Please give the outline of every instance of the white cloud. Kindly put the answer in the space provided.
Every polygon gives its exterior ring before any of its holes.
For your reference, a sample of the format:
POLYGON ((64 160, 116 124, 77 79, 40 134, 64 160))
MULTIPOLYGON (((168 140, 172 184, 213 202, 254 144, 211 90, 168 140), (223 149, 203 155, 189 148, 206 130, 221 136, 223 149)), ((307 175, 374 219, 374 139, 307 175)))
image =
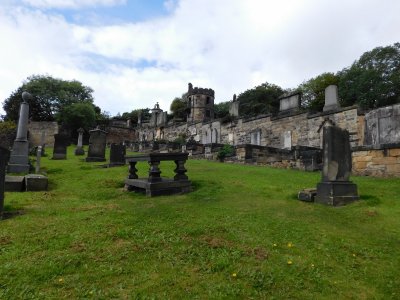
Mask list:
POLYGON ((29 5, 33 7, 42 8, 59 8, 78 9, 83 7, 104 6, 111 6, 120 5, 126 3, 126 0, 22 0, 23 3, 29 5))
POLYGON ((305 80, 327 71, 335 72, 349 65, 363 53, 377 46, 384 46, 400 41, 400 19, 396 16, 400 8, 400 1, 394 0, 348 1, 342 0, 332 1, 306 0, 302 1, 242 0, 183 0, 179 2, 170 2, 171 12, 168 16, 137 23, 128 23, 111 26, 95 26, 70 24, 63 17, 26 8, 0 9, 0 39, 5 42, 0 49, 0 96, 3 100, 29 75, 46 73, 64 79, 76 79, 95 89, 96 104, 113 114, 138 108, 151 107, 159 100, 162 109, 168 109, 172 99, 186 91, 187 83, 191 82, 196 86, 213 88, 216 92, 216 101, 226 101, 236 94, 266 81, 280 85, 285 88, 296 86, 305 80), (143 65, 147 61, 151 66, 143 65))

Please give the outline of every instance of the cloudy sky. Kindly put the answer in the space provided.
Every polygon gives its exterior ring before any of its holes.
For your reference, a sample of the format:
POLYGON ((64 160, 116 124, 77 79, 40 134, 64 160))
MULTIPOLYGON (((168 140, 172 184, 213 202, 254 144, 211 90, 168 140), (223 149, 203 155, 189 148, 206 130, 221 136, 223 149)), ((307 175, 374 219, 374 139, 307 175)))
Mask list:
POLYGON ((66 80, 75 79, 94 89, 95 103, 112 115, 139 108, 152 107, 157 100, 163 110, 168 110, 172 99, 186 91, 188 82, 192 82, 194 86, 213 88, 216 93, 216 102, 231 100, 232 96, 267 81, 285 88, 294 88, 303 81, 327 71, 335 72, 349 65, 363 53, 376 47, 389 45, 400 41, 400 0, 394 0, 52 0, 0 0, 0 100, 4 100, 29 76, 35 74, 46 74, 66 80))

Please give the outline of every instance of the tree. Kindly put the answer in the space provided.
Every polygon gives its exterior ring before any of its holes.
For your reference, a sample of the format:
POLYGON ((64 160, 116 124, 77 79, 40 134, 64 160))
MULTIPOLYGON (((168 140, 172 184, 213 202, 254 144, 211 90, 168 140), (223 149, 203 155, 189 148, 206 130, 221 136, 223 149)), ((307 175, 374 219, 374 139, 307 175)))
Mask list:
POLYGON ((28 77, 26 81, 4 101, 3 108, 6 113, 5 119, 16 121, 18 118, 22 92, 27 91, 33 95, 33 100, 29 103, 30 107, 30 119, 34 121, 54 121, 57 113, 59 113, 63 108, 71 105, 74 103, 93 103, 93 90, 89 87, 82 85, 82 83, 76 80, 68 81, 57 79, 47 75, 32 75, 34 76, 28 77))
POLYGON ((240 94, 237 99, 240 103, 239 109, 241 116, 248 117, 255 116, 260 114, 273 113, 279 110, 279 97, 285 92, 282 88, 276 85, 267 83, 262 84, 244 92, 240 94))
POLYGON ((370 109, 393 104, 400 102, 400 42, 393 45, 384 47, 378 47, 364 54, 348 68, 344 69, 338 73, 339 78, 339 94, 343 102, 342 104, 347 106, 357 104, 365 109, 370 109))
POLYGON ((74 103, 70 105, 63 108, 57 116, 57 121, 61 123, 68 128, 74 133, 81 127, 87 130, 91 128, 95 125, 96 121, 96 112, 93 104, 89 103, 74 103))
POLYGON ((322 111, 324 106, 325 100, 325 89, 330 85, 337 85, 339 80, 338 76, 332 73, 324 73, 306 81, 299 85, 297 89, 299 91, 302 93, 302 106, 307 109, 313 111, 322 111))
POLYGON ((174 119, 181 119, 186 120, 187 112, 187 104, 183 97, 179 98, 180 97, 176 97, 172 102, 170 106, 170 110, 172 113, 174 119))
POLYGON ((224 118, 229 115, 229 105, 230 105, 229 101, 225 102, 221 102, 217 104, 214 105, 214 114, 215 118, 219 119, 224 118))
POLYGON ((121 116, 122 118, 127 119, 131 119, 132 124, 137 124, 138 122, 138 116, 141 115, 141 117, 142 121, 146 120, 150 120, 151 115, 149 107, 144 109, 137 109, 133 110, 129 113, 130 112, 124 112, 121 116))

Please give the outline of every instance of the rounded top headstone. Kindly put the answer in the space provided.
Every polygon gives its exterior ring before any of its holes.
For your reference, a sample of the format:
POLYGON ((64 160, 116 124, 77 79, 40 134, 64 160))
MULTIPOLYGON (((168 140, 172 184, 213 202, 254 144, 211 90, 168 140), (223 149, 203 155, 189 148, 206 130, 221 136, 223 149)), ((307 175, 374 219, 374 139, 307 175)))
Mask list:
POLYGON ((33 98, 33 96, 29 93, 25 91, 22 93, 22 96, 23 102, 27 102, 33 98))

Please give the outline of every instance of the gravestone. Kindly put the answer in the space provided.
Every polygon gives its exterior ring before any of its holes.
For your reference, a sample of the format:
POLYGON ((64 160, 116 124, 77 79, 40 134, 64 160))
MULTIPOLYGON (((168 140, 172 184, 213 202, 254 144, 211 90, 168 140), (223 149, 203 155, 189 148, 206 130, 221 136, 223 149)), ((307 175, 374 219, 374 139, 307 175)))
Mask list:
POLYGON ((325 106, 324 104, 323 110, 324 112, 327 111, 339 109, 340 107, 338 95, 338 89, 336 85, 329 85, 325 90, 325 106))
POLYGON ((41 146, 41 153, 40 151, 41 156, 45 156, 45 141, 46 135, 45 131, 42 131, 41 136, 41 140, 40 144, 41 146))
POLYGON ((4 200, 5 182, 5 176, 7 163, 9 156, 10 152, 6 149, 0 146, 0 219, 1 219, 3 211, 4 205, 4 200))
POLYGON ((330 122, 327 122, 323 129, 323 161, 322 180, 317 186, 317 193, 315 197, 315 202, 335 206, 344 205, 359 199, 357 189, 357 185, 349 181, 352 165, 352 160, 349 135, 349 132, 334 125, 330 122))
POLYGON ((239 115, 239 109, 240 101, 237 100, 236 95, 234 93, 232 102, 229 103, 229 113, 231 116, 238 117, 239 115))
POLYGON ((37 173, 37 175, 40 171, 40 167, 42 152, 42 146, 38 146, 37 151, 36 162, 35 173, 37 173))
POLYGON ((13 145, 8 166, 8 172, 13 173, 25 173, 29 172, 30 167, 28 155, 29 155, 29 146, 27 136, 28 129, 29 107, 28 101, 32 99, 32 95, 26 92, 22 92, 22 98, 23 100, 20 106, 19 118, 18 123, 17 131, 17 135, 13 145))
POLYGON ((69 145, 70 139, 69 141, 69 136, 63 133, 59 133, 54 135, 54 142, 53 155, 52 159, 57 160, 59 160, 66 159, 67 155, 67 146, 69 145))
POLYGON ((83 128, 79 128, 77 131, 79 135, 78 134, 77 148, 75 150, 75 155, 80 156, 85 154, 83 147, 83 136, 84 130, 83 128))
POLYGON ((300 93, 295 93, 290 95, 289 95, 279 98, 280 102, 279 115, 284 115, 293 113, 298 111, 300 107, 300 101, 301 101, 300 97, 300 93))
POLYGON ((87 163, 88 162, 101 162, 106 161, 105 155, 106 145, 106 132, 98 128, 95 129, 90 131, 90 133, 88 155, 86 158, 87 163))
POLYGON ((126 147, 125 145, 118 144, 112 143, 110 149, 110 163, 109 165, 110 167, 115 166, 120 166, 125 165, 126 147))

